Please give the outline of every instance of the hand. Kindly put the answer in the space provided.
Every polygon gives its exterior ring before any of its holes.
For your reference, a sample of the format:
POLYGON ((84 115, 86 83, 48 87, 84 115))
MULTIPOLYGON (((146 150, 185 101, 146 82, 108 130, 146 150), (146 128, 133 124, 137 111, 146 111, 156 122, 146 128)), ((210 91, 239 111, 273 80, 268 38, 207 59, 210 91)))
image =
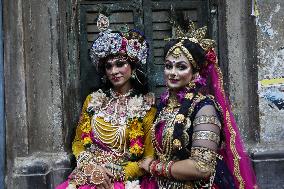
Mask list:
POLYGON ((146 93, 145 100, 147 104, 149 104, 154 105, 155 103, 155 97, 154 93, 148 93, 147 95, 146 93))
POLYGON ((76 189, 76 185, 72 184, 69 183, 66 189, 76 189))
POLYGON ((99 189, 112 189, 113 187, 112 178, 115 176, 106 168, 101 166, 97 166, 97 170, 98 169, 104 174, 104 178, 105 178, 103 182, 104 183, 102 183, 98 185, 96 185, 96 188, 99 189))
POLYGON ((140 165, 140 169, 141 168, 148 172, 150 171, 149 168, 150 164, 153 160, 153 158, 151 157, 149 157, 140 162, 139 167, 140 165))

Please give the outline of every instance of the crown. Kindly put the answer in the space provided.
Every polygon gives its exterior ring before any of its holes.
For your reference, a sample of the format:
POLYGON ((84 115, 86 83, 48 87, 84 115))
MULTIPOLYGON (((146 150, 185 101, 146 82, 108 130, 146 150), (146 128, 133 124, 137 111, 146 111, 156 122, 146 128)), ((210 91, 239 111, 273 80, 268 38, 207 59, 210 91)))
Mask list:
POLYGON ((190 20, 184 20, 182 24, 180 22, 179 24, 178 16, 183 16, 181 15, 177 15, 176 11, 174 9, 172 5, 171 7, 170 22, 172 25, 172 36, 171 38, 167 38, 166 40, 177 39, 187 39, 195 43, 197 43, 206 51, 207 51, 213 48, 216 44, 214 40, 210 39, 206 39, 205 37, 207 33, 207 28, 206 26, 199 28, 197 28, 194 22, 190 20))
POLYGON ((97 26, 100 32, 98 37, 94 41, 90 50, 90 56, 93 63, 98 66, 100 60, 109 56, 110 55, 121 55, 126 56, 130 60, 138 63, 145 64, 147 60, 148 55, 149 45, 144 36, 140 31, 134 29, 130 30, 125 25, 120 32, 113 32, 109 27, 109 21, 108 17, 100 13, 97 22, 97 26))

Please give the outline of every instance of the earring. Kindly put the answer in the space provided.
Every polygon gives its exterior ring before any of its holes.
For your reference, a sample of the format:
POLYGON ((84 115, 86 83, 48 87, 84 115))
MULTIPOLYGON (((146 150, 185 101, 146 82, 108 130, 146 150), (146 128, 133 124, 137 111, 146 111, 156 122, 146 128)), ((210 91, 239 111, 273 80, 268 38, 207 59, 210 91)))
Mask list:
POLYGON ((188 86, 189 89, 193 89, 197 86, 196 85, 194 81, 190 81, 187 86, 188 86))
POLYGON ((200 77, 199 72, 195 73, 193 76, 193 80, 190 81, 188 85, 189 90, 190 89, 192 89, 196 88, 196 83, 195 83, 198 78, 200 77))
POLYGON ((105 74, 102 78, 101 76, 101 80, 103 84, 105 84, 107 79, 106 80, 106 76, 105 74))
POLYGON ((131 76, 132 79, 136 79, 137 75, 136 77, 136 72, 134 71, 131 76))

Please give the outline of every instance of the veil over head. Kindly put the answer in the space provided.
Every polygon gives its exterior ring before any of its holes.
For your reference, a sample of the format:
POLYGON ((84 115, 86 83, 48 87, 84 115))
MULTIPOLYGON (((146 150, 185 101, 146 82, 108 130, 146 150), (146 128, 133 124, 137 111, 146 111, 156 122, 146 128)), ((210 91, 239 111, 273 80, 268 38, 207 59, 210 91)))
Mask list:
MULTIPOLYGON (((256 179, 251 163, 250 159, 245 149, 235 120, 227 97, 226 96, 223 85, 223 77, 220 68, 219 68, 216 54, 214 50, 215 42, 210 39, 205 39, 206 31, 206 27, 198 28, 197 30, 193 22, 189 22, 188 30, 186 31, 177 24, 174 24, 173 30, 174 36, 168 40, 172 41, 174 40, 178 42, 170 49, 179 48, 187 48, 184 44, 188 40, 199 45, 205 50, 205 62, 199 64, 193 65, 199 73, 198 77, 193 81, 203 89, 210 92, 215 98, 215 100, 221 108, 223 126, 222 131, 224 138, 224 143, 218 152, 222 156, 234 178, 236 188, 245 189, 250 189, 257 188, 256 179)), ((166 55, 169 52, 165 52, 166 55)))

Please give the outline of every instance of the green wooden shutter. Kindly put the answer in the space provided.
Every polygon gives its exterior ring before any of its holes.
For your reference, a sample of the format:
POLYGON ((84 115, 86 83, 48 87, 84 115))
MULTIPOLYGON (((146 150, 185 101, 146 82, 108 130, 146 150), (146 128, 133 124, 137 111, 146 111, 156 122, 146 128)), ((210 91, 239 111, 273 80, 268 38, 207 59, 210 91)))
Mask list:
POLYGON ((174 9, 183 11, 185 16, 189 18, 196 23, 198 27, 208 25, 208 14, 209 10, 208 5, 208 1, 201 0, 199 1, 156 1, 144 0, 144 18, 145 30, 146 36, 150 39, 150 43, 151 51, 148 66, 148 73, 154 73, 152 74, 148 74, 151 85, 150 87, 156 94, 160 94, 165 88, 165 84, 163 75, 164 65, 163 48, 166 42, 164 39, 172 36, 172 27, 169 22, 170 10, 173 5, 174 9))
POLYGON ((88 52, 91 46, 93 40, 97 38, 99 32, 96 26, 96 19, 98 14, 99 6, 103 5, 110 8, 112 15, 109 17, 110 21, 110 28, 114 31, 118 31, 123 25, 127 24, 130 29, 137 28, 143 32, 143 20, 142 13, 143 15, 142 6, 142 1, 138 1, 108 2, 104 1, 99 3, 95 1, 82 1, 79 6, 79 10, 80 42, 79 44, 80 68, 81 96, 83 100, 92 90, 100 85, 100 79, 93 65, 91 65, 88 52))
POLYGON ((176 10, 182 10, 184 14, 196 23, 198 27, 207 25, 209 30, 209 36, 217 41, 218 37, 218 32, 217 13, 211 14, 212 8, 217 11, 217 0, 193 0, 175 1, 165 0, 153 1, 149 0, 117 1, 103 1, 85 0, 79 4, 80 47, 80 71, 82 98, 84 98, 91 90, 99 85, 100 81, 94 67, 90 64, 88 52, 92 42, 98 35, 95 19, 97 17, 99 5, 103 4, 111 9, 112 14, 110 17, 110 28, 116 31, 123 25, 127 23, 130 28, 136 28, 144 32, 150 44, 150 54, 148 63, 146 69, 151 91, 152 89, 158 96, 165 88, 163 76, 163 48, 165 44, 164 38, 171 37, 172 28, 169 22, 169 16, 171 4, 176 10))

